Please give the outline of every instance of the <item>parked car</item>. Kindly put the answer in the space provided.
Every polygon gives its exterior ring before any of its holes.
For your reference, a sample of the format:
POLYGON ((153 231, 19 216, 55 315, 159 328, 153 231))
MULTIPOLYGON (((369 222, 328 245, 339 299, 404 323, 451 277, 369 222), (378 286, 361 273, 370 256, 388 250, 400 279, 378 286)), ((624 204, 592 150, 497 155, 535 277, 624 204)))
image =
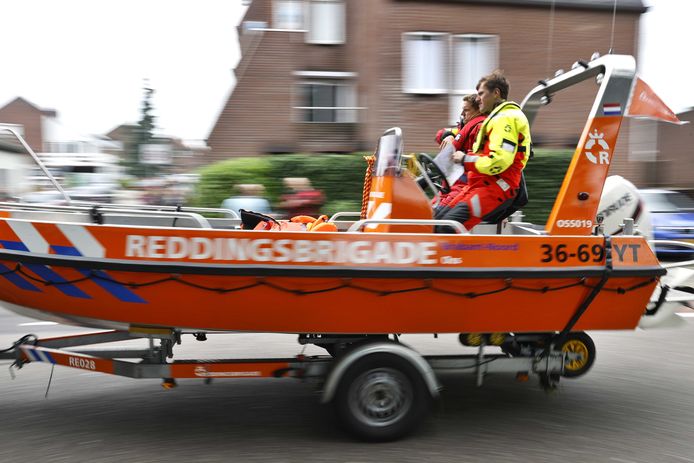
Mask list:
MULTIPOLYGON (((643 200, 646 208, 650 213, 654 240, 673 240, 694 243, 694 200, 681 192, 661 189, 640 189, 639 193, 643 200)), ((658 244, 655 249, 660 257, 688 257, 694 255, 694 250, 682 246, 662 245, 658 244)))

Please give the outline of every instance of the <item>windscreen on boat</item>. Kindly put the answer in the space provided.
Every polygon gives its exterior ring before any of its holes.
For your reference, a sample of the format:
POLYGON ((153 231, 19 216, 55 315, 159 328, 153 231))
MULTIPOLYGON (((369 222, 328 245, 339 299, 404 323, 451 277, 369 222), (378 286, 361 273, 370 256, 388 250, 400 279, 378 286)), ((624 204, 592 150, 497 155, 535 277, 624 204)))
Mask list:
POLYGON ((376 152, 376 159, 374 169, 374 176, 394 175, 399 171, 400 163, 400 158, 402 150, 402 141, 401 130, 398 128, 393 128, 386 131, 380 138, 376 152))

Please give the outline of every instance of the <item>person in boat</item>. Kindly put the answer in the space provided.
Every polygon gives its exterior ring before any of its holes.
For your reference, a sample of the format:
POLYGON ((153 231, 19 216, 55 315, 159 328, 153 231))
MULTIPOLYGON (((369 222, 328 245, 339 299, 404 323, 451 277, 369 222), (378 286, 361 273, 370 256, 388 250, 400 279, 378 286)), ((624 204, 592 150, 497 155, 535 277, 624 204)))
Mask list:
POLYGON ((325 203, 325 198, 322 192, 312 187, 310 180, 308 178, 288 177, 283 179, 284 185, 290 192, 282 196, 280 206, 284 211, 288 218, 299 216, 319 217, 320 213, 320 207, 325 203))
MULTIPOLYGON (((481 114, 479 111, 479 104, 476 94, 468 94, 463 97, 461 114, 457 123, 456 127, 447 128, 443 128, 437 131, 435 138, 436 144, 440 147, 443 142, 450 137, 456 137, 462 130, 467 123, 474 117, 481 114)), ((477 130, 475 130, 474 132, 476 136, 477 130)), ((474 143, 474 137, 472 141, 474 143)))
MULTIPOLYGON (((442 149, 445 143, 452 143, 456 151, 460 151, 466 153, 472 149, 482 124, 486 117, 481 111, 477 95, 473 94, 463 96, 462 112, 457 128, 451 129, 442 129, 438 131, 436 139, 442 149)), ((441 196, 435 213, 440 209, 446 207, 460 193, 467 183, 467 176, 464 172, 451 186, 449 193, 441 196)))
MULTIPOLYGON (((454 162, 462 164, 468 177, 468 182, 448 204, 434 212, 435 219, 459 221, 469 230, 482 221, 482 218, 518 194, 522 173, 530 154, 531 139, 529 123, 518 104, 507 100, 509 89, 509 82, 499 70, 481 78, 477 86, 477 92, 481 112, 489 115, 480 126, 478 135, 470 151, 457 150, 454 154, 454 162)), ((448 232, 448 226, 436 231, 448 232)))

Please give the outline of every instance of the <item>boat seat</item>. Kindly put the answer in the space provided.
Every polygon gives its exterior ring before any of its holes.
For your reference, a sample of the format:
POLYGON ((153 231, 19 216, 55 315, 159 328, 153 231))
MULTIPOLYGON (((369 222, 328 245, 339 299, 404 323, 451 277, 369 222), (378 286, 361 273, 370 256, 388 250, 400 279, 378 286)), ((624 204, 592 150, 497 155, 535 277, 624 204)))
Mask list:
POLYGON ((527 204, 529 199, 524 174, 522 173, 517 194, 513 198, 509 198, 496 208, 481 218, 483 223, 492 224, 498 224, 505 219, 527 204))

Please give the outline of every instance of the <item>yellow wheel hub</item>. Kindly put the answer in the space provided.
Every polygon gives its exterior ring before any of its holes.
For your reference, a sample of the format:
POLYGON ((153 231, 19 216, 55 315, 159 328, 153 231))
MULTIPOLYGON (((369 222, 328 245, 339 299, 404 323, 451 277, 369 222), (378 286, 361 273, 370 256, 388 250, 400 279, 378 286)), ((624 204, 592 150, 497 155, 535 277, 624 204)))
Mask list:
POLYGON ((588 363, 589 357, 589 352, 585 343, 579 340, 569 340, 562 346, 562 352, 579 354, 580 357, 569 361, 565 366, 566 370, 577 371, 584 367, 588 363))

